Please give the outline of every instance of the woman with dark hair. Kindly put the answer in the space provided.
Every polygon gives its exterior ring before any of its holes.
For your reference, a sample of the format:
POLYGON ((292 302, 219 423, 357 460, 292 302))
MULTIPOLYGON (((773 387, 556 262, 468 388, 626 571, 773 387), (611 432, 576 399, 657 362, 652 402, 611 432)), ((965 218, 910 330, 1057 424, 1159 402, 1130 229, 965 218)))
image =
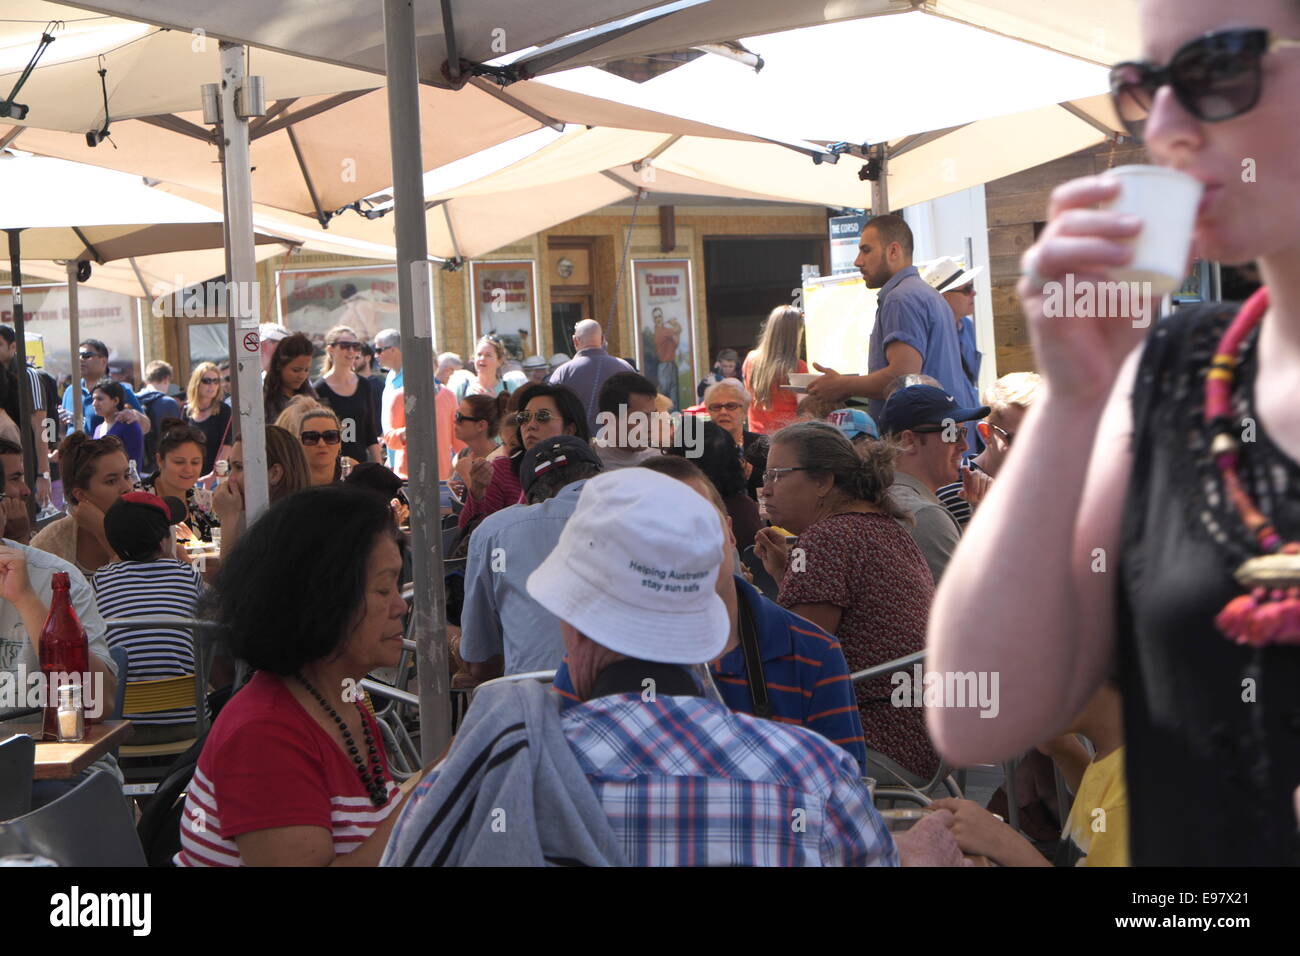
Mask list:
POLYGON ((129 458, 142 471, 145 466, 143 459, 143 431, 135 421, 117 421, 117 414, 126 407, 125 388, 119 383, 105 377, 96 385, 91 396, 94 412, 104 420, 95 429, 93 438, 113 437, 121 442, 129 458))
POLYGON ((531 383, 516 390, 511 397, 515 410, 512 417, 518 428, 518 449, 509 456, 490 460, 480 459, 471 466, 468 491, 459 519, 459 525, 463 530, 474 518, 480 518, 521 501, 522 494, 518 478, 518 468, 524 453, 542 439, 563 434, 574 435, 589 442, 590 436, 586 412, 576 394, 565 386, 531 383))
MULTIPOLYGON (((923 650, 927 617, 934 588, 932 576, 920 550, 898 519, 903 514, 890 498, 897 447, 886 442, 873 442, 856 449, 838 428, 822 422, 798 422, 772 435, 763 489, 768 519, 798 536, 793 548, 776 528, 763 528, 756 537, 755 552, 779 587, 778 603, 839 639, 851 672, 863 669, 923 650)), ((868 747, 870 775, 883 783, 900 780, 912 786, 925 785, 940 765, 928 736, 921 707, 893 707, 888 676, 857 685, 857 701, 868 747)))
POLYGON ((373 866, 379 862, 403 797, 390 776, 379 725, 365 707, 357 685, 374 669, 396 666, 401 656, 405 605, 397 582, 402 568, 391 512, 379 495, 341 485, 308 489, 281 500, 248 529, 217 577, 212 614, 224 631, 230 656, 248 662, 254 675, 223 707, 205 742, 185 805, 177 863, 186 866, 373 866))
POLYGON ((212 540, 212 529, 220 526, 220 521, 211 508, 210 491, 203 489, 196 493, 195 486, 204 473, 206 435, 199 427, 177 419, 167 419, 160 424, 155 465, 157 470, 142 481, 141 489, 162 498, 174 497, 183 501, 186 506, 185 524, 188 530, 202 540, 212 540))
POLYGON ((99 568, 117 559, 104 531, 104 515, 120 496, 133 490, 127 458, 121 442, 114 437, 91 439, 82 432, 73 432, 60 443, 58 453, 68 514, 46 525, 31 541, 31 546, 55 555, 73 564, 87 576, 99 568))
MULTIPOLYGON (((755 544, 755 534, 764 526, 755 501, 748 496, 745 463, 742 450, 727 431, 711 421, 706 421, 698 432, 703 436, 698 457, 693 457, 694 462, 718 491, 727 513, 732 520, 732 528, 738 548, 743 550, 755 544)), ((684 457, 689 449, 675 446, 668 449, 668 454, 684 457)))
POLYGON ((274 422, 293 398, 299 394, 318 402, 318 395, 309 383, 314 349, 311 340, 302 332, 295 332, 279 341, 272 355, 263 385, 265 418, 266 422, 274 422))
POLYGON ((331 328, 326 334, 326 357, 321 378, 312 384, 321 403, 332 409, 338 417, 343 435, 342 455, 358 461, 380 461, 379 422, 374 415, 375 404, 371 395, 374 383, 353 371, 353 359, 362 345, 354 329, 341 325, 331 328))

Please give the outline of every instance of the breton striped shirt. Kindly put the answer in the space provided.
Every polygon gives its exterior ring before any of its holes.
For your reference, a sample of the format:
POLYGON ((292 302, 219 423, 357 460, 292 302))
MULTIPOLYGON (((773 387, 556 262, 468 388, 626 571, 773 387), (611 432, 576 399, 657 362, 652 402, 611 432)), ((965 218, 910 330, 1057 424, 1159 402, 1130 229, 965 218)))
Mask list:
MULTIPOLYGON (((164 558, 152 561, 126 561, 108 565, 92 574, 91 581, 101 613, 106 618, 193 618, 203 587, 202 578, 197 570, 173 558, 164 558)), ((181 628, 117 626, 108 627, 106 636, 109 647, 124 647, 128 656, 128 680, 132 682, 164 679, 195 674, 195 660, 192 631, 181 628)), ((190 707, 144 714, 123 714, 125 718, 141 724, 154 725, 173 725, 191 723, 196 719, 195 708, 190 707)))
POLYGON ((181 824, 181 850, 174 860, 180 866, 238 866, 243 864, 235 838, 249 832, 292 826, 314 826, 330 831, 336 856, 352 852, 373 833, 398 804, 399 790, 389 774, 380 732, 374 718, 361 707, 340 710, 359 747, 365 747, 360 721, 365 720, 378 746, 384 770, 388 802, 378 809, 370 802, 353 761, 301 706, 279 677, 260 671, 223 707, 203 747, 186 799, 181 824))

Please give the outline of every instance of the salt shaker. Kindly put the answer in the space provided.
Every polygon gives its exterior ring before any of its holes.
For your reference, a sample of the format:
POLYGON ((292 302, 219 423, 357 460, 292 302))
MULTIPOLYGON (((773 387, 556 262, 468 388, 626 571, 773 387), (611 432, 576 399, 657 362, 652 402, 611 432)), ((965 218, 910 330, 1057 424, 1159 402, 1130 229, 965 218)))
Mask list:
POLYGON ((65 684, 58 687, 59 702, 57 711, 58 737, 59 743, 82 742, 85 738, 84 717, 80 684, 65 684))

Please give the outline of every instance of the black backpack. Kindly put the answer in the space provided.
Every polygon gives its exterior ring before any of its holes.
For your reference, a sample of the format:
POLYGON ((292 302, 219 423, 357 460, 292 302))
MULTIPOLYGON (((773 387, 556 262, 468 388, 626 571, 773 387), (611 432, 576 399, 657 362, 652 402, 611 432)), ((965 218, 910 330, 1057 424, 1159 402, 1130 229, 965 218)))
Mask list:
POLYGON ((150 468, 155 460, 158 436, 161 430, 161 410, 158 404, 159 399, 171 397, 159 391, 147 391, 142 394, 136 395, 151 423, 151 430, 143 436, 144 459, 150 468))

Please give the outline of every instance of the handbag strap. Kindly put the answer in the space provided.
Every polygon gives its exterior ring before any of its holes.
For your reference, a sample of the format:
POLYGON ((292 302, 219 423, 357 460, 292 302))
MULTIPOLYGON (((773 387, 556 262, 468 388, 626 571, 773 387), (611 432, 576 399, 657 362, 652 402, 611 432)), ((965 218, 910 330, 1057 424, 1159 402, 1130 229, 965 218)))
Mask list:
POLYGON ((753 705, 753 715, 766 720, 772 716, 773 710, 769 699, 758 638, 754 624, 752 613, 747 596, 737 588, 738 617, 740 644, 746 661, 746 677, 753 705))

